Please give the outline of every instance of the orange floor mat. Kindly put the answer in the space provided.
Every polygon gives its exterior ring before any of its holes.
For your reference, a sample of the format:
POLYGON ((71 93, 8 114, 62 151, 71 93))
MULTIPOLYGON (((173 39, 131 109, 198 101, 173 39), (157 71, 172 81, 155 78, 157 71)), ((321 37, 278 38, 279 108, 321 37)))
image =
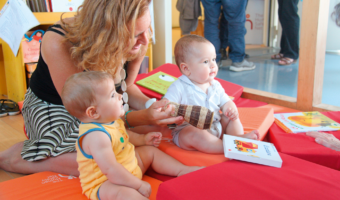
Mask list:
MULTIPOLYGON (((45 199, 54 200, 87 200, 88 198, 82 194, 82 190, 80 184, 79 178, 72 176, 64 175, 52 172, 42 172, 7 181, 0 183, 0 200, 15 200, 19 199, 32 200, 47 200, 45 199)), ((148 176, 144 176, 143 180, 149 182, 152 188, 152 193, 150 197, 151 200, 156 200, 157 191, 159 186, 162 182, 156 179, 152 178, 148 176)))
MULTIPOLYGON (((173 144, 170 133, 164 133, 163 136, 162 142, 159 147, 159 149, 173 157, 182 163, 186 165, 193 166, 209 166, 229 160, 223 156, 225 154, 209 154, 196 151, 188 151, 180 148, 173 144)), ((239 112, 239 116, 242 123, 244 127, 245 133, 256 129, 260 132, 260 139, 263 140, 267 134, 268 130, 274 121, 273 110, 272 108, 238 108, 239 112)))
POLYGON ((261 108, 272 108, 274 111, 274 113, 288 113, 297 112, 301 112, 301 111, 294 109, 286 107, 273 104, 268 104, 260 107, 261 108))

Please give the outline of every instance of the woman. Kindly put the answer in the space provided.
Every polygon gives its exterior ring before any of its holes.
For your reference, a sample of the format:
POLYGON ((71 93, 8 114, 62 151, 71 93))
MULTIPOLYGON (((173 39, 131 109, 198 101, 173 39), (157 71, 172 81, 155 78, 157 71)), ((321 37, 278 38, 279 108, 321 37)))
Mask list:
POLYGON ((147 48, 150 36, 150 13, 148 7, 151 0, 85 0, 75 17, 62 19, 46 31, 41 44, 41 52, 36 71, 32 75, 30 86, 26 94, 23 109, 23 113, 26 130, 29 140, 14 145, 6 151, 0 153, 0 168, 8 171, 26 174, 44 171, 50 171, 78 176, 75 148, 75 142, 78 136, 79 120, 72 116, 65 110, 60 97, 61 91, 67 78, 73 74, 91 70, 107 71, 114 76, 117 89, 126 82, 127 89, 122 88, 128 93, 130 106, 140 111, 130 112, 125 118, 129 127, 143 125, 163 125, 183 122, 183 117, 169 118, 170 108, 164 112, 159 111, 167 102, 161 101, 152 104, 149 109, 145 109, 145 104, 149 99, 137 87, 134 83, 147 48), (126 71, 126 80, 125 75, 123 67, 126 71))

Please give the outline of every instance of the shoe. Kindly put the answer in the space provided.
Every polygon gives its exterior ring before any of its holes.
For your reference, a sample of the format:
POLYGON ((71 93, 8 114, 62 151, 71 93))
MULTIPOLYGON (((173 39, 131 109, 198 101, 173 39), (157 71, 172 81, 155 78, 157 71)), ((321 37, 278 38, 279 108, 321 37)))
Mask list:
POLYGON ((255 69, 256 66, 255 65, 253 62, 249 62, 245 59, 241 62, 233 62, 231 66, 230 65, 229 70, 237 72, 249 70, 251 70, 255 69))
POLYGON ((3 111, 1 107, 0 112, 0 117, 3 117, 8 115, 6 111, 4 109, 3 111))
POLYGON ((9 115, 16 115, 20 113, 20 111, 19 107, 17 103, 11 100, 7 99, 1 99, 0 102, 0 117, 3 117, 9 115))
POLYGON ((249 58, 250 57, 249 54, 245 54, 245 57, 243 58, 249 58))
POLYGON ((275 60, 279 60, 283 58, 285 56, 283 54, 279 53, 277 54, 275 54, 271 56, 271 59, 275 60))
POLYGON ((228 58, 226 49, 220 49, 221 55, 221 60, 227 60, 228 58))
POLYGON ((217 65, 219 68, 223 66, 222 59, 221 60, 217 62, 217 65))
POLYGON ((290 65, 296 63, 297 59, 287 58, 289 57, 284 57, 280 59, 278 63, 280 65, 286 65, 284 66, 290 65))

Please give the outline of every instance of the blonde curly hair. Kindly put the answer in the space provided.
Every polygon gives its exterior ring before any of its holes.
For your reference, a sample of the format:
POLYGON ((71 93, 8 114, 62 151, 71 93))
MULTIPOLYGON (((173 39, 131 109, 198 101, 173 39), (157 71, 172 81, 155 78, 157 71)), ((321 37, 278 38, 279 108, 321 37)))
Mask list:
MULTIPOLYGON (((70 42, 73 46, 70 51, 72 58, 78 63, 77 66, 81 69, 89 71, 106 71, 114 76, 118 68, 121 67, 124 62, 138 56, 129 54, 129 52, 133 46, 134 33, 137 19, 146 13, 151 0, 85 0, 82 5, 78 8, 75 20, 71 23, 67 23, 61 18, 61 24, 66 33, 65 36, 65 41, 70 42)), ((144 53, 147 47, 144 46, 141 48, 144 53)))

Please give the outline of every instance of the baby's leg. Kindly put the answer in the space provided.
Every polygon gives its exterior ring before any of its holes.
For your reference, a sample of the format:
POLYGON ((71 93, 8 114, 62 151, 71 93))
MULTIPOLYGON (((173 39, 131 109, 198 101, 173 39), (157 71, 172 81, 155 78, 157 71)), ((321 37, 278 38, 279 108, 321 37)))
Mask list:
POLYGON ((259 134, 257 130, 254 130, 248 133, 244 134, 243 126, 240 120, 240 119, 235 120, 231 120, 223 115, 222 114, 221 122, 223 131, 224 129, 226 134, 240 137, 252 139, 257 140, 259 139, 259 134))
POLYGON ((188 166, 184 165, 175 159, 161 151, 157 148, 152 146, 141 146, 135 148, 136 156, 138 161, 138 165, 139 165, 143 173, 143 175, 150 166, 158 173, 171 176, 180 176, 202 168, 204 167, 190 166, 188 166))
POLYGON ((178 136, 178 139, 180 147, 187 150, 197 150, 206 153, 222 153, 224 152, 223 148, 223 144, 222 140, 213 135, 206 130, 202 130, 197 128, 193 126, 187 126, 181 130, 178 136))
POLYGON ((99 195, 101 200, 111 199, 120 200, 147 200, 147 198, 145 197, 136 190, 132 188, 124 186, 114 184, 107 180, 101 186, 99 191, 99 195))

